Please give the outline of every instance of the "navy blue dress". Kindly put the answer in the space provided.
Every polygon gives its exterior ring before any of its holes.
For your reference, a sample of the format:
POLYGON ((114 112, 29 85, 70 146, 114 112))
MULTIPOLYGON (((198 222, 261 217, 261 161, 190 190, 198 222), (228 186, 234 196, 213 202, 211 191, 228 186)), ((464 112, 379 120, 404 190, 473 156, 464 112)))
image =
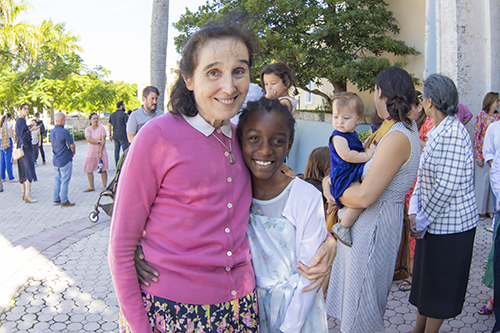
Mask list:
POLYGON ((332 143, 333 136, 340 136, 346 139, 350 149, 360 152, 364 152, 364 149, 357 133, 358 132, 344 133, 334 130, 329 140, 331 167, 330 175, 331 181, 331 192, 336 201, 336 205, 340 208, 345 207, 339 200, 345 190, 349 187, 351 183, 359 180, 363 172, 364 163, 350 163, 343 160, 337 153, 332 143))
POLYGON ((30 182, 37 181, 37 177, 35 172, 33 152, 31 141, 31 133, 28 127, 25 118, 19 117, 16 122, 17 149, 18 148, 22 147, 24 152, 24 156, 20 158, 17 162, 18 166, 19 177, 19 181, 21 184, 28 180, 30 182))

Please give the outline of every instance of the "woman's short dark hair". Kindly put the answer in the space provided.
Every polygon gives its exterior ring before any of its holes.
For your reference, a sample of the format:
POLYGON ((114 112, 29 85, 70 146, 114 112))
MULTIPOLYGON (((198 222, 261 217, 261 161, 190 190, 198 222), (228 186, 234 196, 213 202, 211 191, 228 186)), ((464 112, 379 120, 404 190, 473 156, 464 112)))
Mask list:
POLYGON ((408 116, 409 113, 415 100, 415 89, 412 77, 409 73, 400 67, 392 66, 380 72, 376 79, 376 86, 381 89, 381 95, 387 98, 386 104, 388 113, 392 119, 402 122, 407 128, 411 128, 412 124, 412 120, 408 116))
POLYGON ((98 114, 96 112, 92 112, 89 116, 89 119, 90 121, 95 114, 98 118, 98 114))
POLYGON ((172 113, 177 114, 182 114, 189 117, 195 117, 198 113, 194 93, 187 88, 184 78, 191 78, 198 64, 198 56, 200 53, 200 48, 212 40, 234 39, 244 44, 248 52, 249 58, 249 67, 252 66, 255 36, 248 28, 244 28, 241 23, 228 23, 230 24, 208 25, 193 34, 188 40, 184 46, 182 52, 182 57, 179 66, 179 75, 171 91, 170 98, 168 106, 172 113))
POLYGON ((248 102, 244 110, 240 114, 238 123, 237 127, 237 131, 238 139, 241 145, 242 132, 244 124, 245 124, 251 114, 258 112, 266 112, 268 113, 275 112, 279 114, 283 117, 286 124, 290 132, 290 142, 293 142, 294 138, 295 126, 295 120, 292 115, 287 106, 280 103, 278 99, 269 99, 262 97, 261 99, 252 102, 248 102))
POLYGON ((458 91, 453 81, 449 78, 440 74, 432 74, 423 82, 423 92, 424 98, 431 98, 432 103, 437 110, 447 115, 455 115, 459 113, 458 104, 458 91))
POLYGON ((26 106, 29 108, 30 106, 31 105, 27 103, 23 103, 20 107, 20 109, 21 109, 26 106))
POLYGON ((488 92, 485 96, 483 100, 483 105, 482 110, 488 113, 491 106, 495 101, 499 99, 499 93, 497 92, 488 92))

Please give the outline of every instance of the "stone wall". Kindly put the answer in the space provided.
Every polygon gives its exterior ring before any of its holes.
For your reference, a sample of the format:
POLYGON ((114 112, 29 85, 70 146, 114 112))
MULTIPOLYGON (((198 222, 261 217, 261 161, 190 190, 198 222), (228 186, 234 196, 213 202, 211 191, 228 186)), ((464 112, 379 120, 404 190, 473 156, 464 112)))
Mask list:
MULTIPOLYGON (((90 125, 89 119, 85 117, 67 117, 66 120, 65 125, 72 125, 74 130, 83 130, 90 125)), ((99 124, 103 126, 107 129, 109 117, 100 117, 99 120, 99 124)))

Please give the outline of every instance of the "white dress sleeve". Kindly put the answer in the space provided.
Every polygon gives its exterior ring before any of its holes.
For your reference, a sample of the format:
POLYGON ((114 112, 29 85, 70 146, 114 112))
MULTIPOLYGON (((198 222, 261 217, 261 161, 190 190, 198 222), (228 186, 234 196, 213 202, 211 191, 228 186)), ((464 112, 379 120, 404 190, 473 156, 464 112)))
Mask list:
MULTIPOLYGON (((312 259, 320 245, 325 241, 327 234, 322 195, 318 190, 311 185, 299 179, 296 179, 284 211, 285 217, 291 221, 296 227, 296 248, 298 260, 304 264, 306 264, 312 259)), ((295 289, 289 306, 286 312, 285 319, 280 328, 281 331, 287 333, 299 333, 306 319, 313 304, 318 288, 306 293, 302 293, 302 289, 313 283, 302 276, 301 275, 295 289)))

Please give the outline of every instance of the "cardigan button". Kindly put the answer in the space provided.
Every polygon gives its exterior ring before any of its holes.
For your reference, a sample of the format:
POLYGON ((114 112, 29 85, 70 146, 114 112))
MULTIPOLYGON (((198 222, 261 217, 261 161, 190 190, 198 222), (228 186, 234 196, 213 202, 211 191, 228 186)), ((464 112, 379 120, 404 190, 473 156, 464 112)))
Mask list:
POLYGON ((232 269, 229 267, 224 268, 227 270, 225 271, 229 271, 228 272, 232 269))
POLYGON ((227 256, 232 256, 232 252, 231 251, 227 251, 227 256))
POLYGON ((234 290, 230 292, 232 293, 231 294, 234 296, 236 295, 236 291, 234 290))
POLYGON ((230 233, 230 229, 229 228, 225 228, 225 232, 228 233, 230 233))
POLYGON ((229 154, 226 150, 226 152, 224 152, 224 154, 226 157, 230 155, 229 154))
POLYGON ((228 203, 227 206, 228 208, 232 208, 232 204, 230 203, 228 203))

